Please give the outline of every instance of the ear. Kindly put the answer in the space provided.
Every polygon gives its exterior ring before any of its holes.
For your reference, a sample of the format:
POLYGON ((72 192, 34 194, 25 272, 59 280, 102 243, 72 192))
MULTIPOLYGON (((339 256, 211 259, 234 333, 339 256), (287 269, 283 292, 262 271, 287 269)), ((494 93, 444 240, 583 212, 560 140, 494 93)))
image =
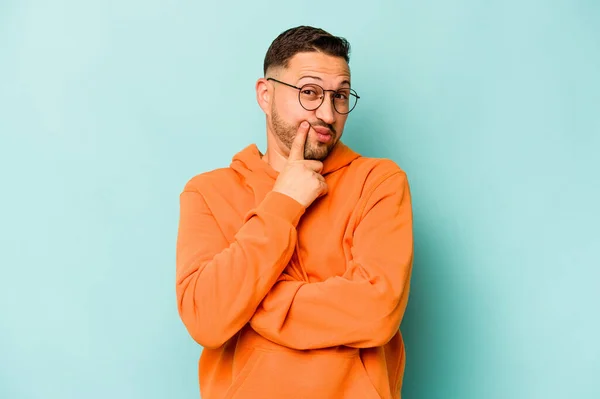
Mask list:
POLYGON ((256 83, 256 96, 258 104, 266 115, 270 115, 272 97, 272 93, 271 86, 268 81, 264 78, 259 78, 256 83))

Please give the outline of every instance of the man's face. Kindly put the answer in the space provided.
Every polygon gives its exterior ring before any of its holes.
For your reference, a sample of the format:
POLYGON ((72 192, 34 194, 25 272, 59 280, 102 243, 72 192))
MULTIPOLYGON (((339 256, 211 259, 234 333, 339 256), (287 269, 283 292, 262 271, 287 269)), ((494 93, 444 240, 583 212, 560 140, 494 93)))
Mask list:
MULTIPOLYGON (((321 106, 315 110, 310 111, 305 109, 300 103, 298 90, 276 82, 270 81, 274 85, 270 114, 268 120, 270 130, 289 151, 300 124, 306 120, 311 124, 305 147, 305 159, 324 160, 341 137, 348 115, 338 113, 334 108, 332 101, 333 92, 325 92, 325 98, 321 106)), ((316 84, 327 90, 336 90, 350 87, 350 73, 347 63, 343 58, 330 56, 319 52, 297 53, 290 61, 287 68, 278 68, 274 73, 267 76, 301 88, 304 84, 316 84)))

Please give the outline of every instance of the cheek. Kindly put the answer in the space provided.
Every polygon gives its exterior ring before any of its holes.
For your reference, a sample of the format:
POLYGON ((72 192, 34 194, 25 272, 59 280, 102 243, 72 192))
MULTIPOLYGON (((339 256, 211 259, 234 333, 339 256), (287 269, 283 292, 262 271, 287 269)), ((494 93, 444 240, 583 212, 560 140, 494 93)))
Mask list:
POLYGON ((338 133, 343 131, 343 129, 347 120, 347 116, 342 116, 344 117, 339 117, 335 122, 335 126, 336 130, 338 133))
POLYGON ((310 121, 315 120, 315 115, 314 111, 308 111, 301 107, 296 98, 291 100, 288 100, 279 104, 277 110, 280 117, 283 120, 287 123, 294 126, 299 126, 302 121, 306 120, 310 121))

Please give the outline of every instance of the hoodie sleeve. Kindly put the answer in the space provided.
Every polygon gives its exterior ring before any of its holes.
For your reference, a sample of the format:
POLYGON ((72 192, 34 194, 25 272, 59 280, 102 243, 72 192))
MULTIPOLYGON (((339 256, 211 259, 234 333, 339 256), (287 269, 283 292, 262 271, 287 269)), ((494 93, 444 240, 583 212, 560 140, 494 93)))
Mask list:
POLYGON ((407 304, 413 257, 412 213, 409 187, 405 172, 397 172, 382 181, 370 194, 363 212, 364 216, 354 231, 352 253, 353 259, 348 263, 345 275, 333 277, 322 282, 312 283, 297 281, 284 274, 268 294, 257 310, 251 321, 252 328, 264 337, 281 345, 299 350, 324 348, 342 345, 360 348, 381 346, 388 342, 398 331, 407 304))
POLYGON ((201 193, 188 184, 180 196, 180 217, 177 241, 176 280, 176 291, 179 314, 190 335, 205 348, 216 348, 221 346, 241 329, 251 318, 259 304, 278 279, 292 255, 297 237, 296 226, 304 210, 303 206, 285 195, 271 191, 258 206, 247 214, 232 244, 226 239, 201 193))

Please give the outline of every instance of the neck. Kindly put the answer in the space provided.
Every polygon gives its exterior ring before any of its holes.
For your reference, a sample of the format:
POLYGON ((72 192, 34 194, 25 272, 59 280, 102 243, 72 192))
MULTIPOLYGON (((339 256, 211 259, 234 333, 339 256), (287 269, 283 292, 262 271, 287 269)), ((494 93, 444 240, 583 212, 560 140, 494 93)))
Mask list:
POLYGON ((273 147, 268 146, 266 152, 262 157, 262 160, 270 165, 275 171, 280 172, 283 168, 287 160, 287 157, 281 154, 279 149, 273 149, 273 147))
POLYGON ((273 135, 268 132, 267 137, 267 147, 266 151, 264 155, 262 155, 262 160, 269 164, 276 172, 281 172, 287 161, 289 154, 289 149, 286 148, 285 145, 278 140, 273 135))

